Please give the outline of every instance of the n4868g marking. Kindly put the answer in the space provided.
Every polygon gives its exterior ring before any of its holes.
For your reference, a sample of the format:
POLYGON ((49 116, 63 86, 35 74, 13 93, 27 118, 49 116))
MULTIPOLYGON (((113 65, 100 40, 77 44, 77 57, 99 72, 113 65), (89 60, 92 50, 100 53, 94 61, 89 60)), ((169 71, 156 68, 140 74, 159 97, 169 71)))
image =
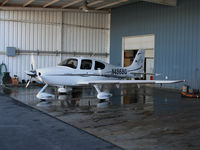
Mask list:
POLYGON ((118 68, 116 69, 112 69, 112 74, 118 75, 122 75, 127 74, 127 69, 118 68))

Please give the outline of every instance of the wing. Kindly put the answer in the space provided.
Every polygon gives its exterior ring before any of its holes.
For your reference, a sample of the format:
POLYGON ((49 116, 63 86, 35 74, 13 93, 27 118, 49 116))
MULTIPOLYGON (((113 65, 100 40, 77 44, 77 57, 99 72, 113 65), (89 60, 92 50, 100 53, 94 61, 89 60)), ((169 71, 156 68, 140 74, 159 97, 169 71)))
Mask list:
POLYGON ((94 81, 86 81, 80 82, 77 84, 82 85, 90 85, 105 84, 171 84, 176 83, 185 82, 185 80, 96 80, 94 81))

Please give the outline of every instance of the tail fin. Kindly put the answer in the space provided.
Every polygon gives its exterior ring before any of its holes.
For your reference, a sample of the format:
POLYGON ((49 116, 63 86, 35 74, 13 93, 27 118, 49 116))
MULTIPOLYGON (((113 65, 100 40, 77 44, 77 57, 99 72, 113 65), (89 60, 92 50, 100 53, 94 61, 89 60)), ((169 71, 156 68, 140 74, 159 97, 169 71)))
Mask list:
POLYGON ((130 66, 126 67, 127 70, 131 73, 143 73, 144 71, 144 64, 145 50, 141 49, 139 50, 138 51, 133 62, 130 66))

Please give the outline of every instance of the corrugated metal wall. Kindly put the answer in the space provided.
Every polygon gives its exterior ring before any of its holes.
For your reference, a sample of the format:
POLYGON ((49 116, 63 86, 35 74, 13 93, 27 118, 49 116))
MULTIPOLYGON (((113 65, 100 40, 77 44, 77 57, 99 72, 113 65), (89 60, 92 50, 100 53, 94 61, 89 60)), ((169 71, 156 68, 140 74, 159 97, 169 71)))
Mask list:
POLYGON ((109 57, 104 54, 109 52, 109 37, 110 31, 109 27, 110 21, 110 15, 103 13, 87 13, 52 11, 0 11, 0 63, 4 62, 7 66, 11 76, 18 75, 19 79, 29 79, 23 72, 30 69, 30 63, 31 53, 35 54, 34 55, 35 63, 37 68, 52 66, 54 66, 63 59, 67 56, 75 55, 79 54, 90 56, 92 51, 96 53, 103 54, 96 57, 101 57, 107 61, 109 57), (8 57, 5 55, 6 47, 16 47, 20 53, 15 57, 8 57), (67 53, 72 52, 74 53, 67 53))
POLYGON ((90 13, 70 12, 66 12, 64 13, 63 14, 63 42, 62 40, 63 46, 63 51, 68 53, 72 55, 73 56, 82 56, 83 54, 86 56, 92 56, 98 58, 104 59, 104 60, 108 61, 109 58, 107 54, 109 54, 110 34, 110 14, 98 13, 90 13), (72 53, 76 52, 76 54, 72 53))
MULTIPOLYGON (((198 40, 200 39, 200 0, 194 0, 190 1, 186 0, 178 0, 178 7, 172 7, 160 5, 153 4, 144 2, 140 2, 136 4, 130 5, 125 6, 120 8, 112 9, 111 16, 111 39, 110 60, 112 64, 121 65, 121 59, 122 37, 131 36, 151 34, 155 34, 155 73, 162 73, 162 76, 155 77, 158 79, 164 79, 165 75, 170 79, 186 79, 188 84, 194 88, 200 88, 200 45, 198 40)), ((173 85, 169 85, 168 87, 179 88, 183 85, 181 84, 177 84, 173 85)))
MULTIPOLYGON (((31 54, 27 51, 52 51, 61 50, 61 39, 62 17, 62 12, 48 12, 44 11, 40 12, 36 11, 0 11, 0 51, 5 52, 7 47, 15 47, 19 50, 23 50, 25 52, 15 57, 8 57, 5 55, 1 55, 1 59, 7 66, 11 76, 18 75, 20 79, 28 79, 23 71, 30 70, 30 58, 31 54)), ((40 67, 44 67, 51 66, 56 64, 60 61, 60 57, 55 55, 39 54, 34 53, 34 56, 36 68, 40 67)))

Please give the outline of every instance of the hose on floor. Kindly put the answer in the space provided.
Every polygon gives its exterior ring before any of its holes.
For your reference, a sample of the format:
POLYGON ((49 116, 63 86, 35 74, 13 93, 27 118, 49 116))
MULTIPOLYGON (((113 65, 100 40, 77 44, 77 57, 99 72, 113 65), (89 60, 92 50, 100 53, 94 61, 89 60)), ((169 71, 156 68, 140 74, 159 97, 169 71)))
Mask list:
POLYGON ((1 63, 3 64, 0 64, 0 75, 4 74, 3 73, 2 70, 4 66, 5 71, 3 72, 7 72, 7 67, 5 63, 1 63))
POLYGON ((7 67, 5 63, 1 63, 0 66, 0 84, 3 85, 4 85, 4 81, 3 80, 5 77, 7 71, 7 67), (4 70, 3 72, 3 68, 4 66, 4 70))

